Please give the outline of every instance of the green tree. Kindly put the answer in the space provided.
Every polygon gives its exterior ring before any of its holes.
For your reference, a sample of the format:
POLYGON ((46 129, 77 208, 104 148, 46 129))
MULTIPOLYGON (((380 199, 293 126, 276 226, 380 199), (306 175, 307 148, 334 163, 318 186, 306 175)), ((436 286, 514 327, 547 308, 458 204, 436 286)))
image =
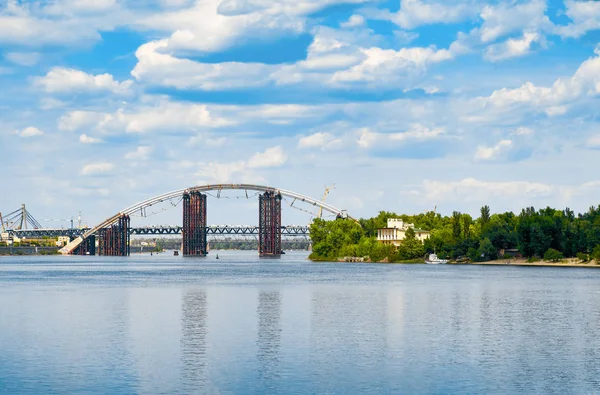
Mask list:
POLYGON ((549 248, 544 254, 544 260, 548 261, 557 262, 564 258, 564 257, 563 253, 555 249, 551 248, 549 248))
POLYGON ((415 232, 413 228, 408 228, 405 234, 405 238, 403 239, 401 244, 398 248, 395 258, 395 260, 406 260, 419 258, 423 256, 425 252, 424 247, 422 242, 416 238, 415 232))
POLYGON ((595 260, 597 264, 600 264, 600 244, 598 245, 596 245, 592 252, 591 257, 595 260))
POLYGON ((479 260, 493 260, 497 259, 497 251, 491 242, 489 238, 486 238, 480 241, 480 245, 478 251, 477 250, 479 260))
POLYGON ((472 217, 468 214, 463 214, 462 217, 462 226, 463 236, 466 240, 467 239, 471 237, 471 231, 472 217))
POLYGON ((461 236, 461 213, 457 211, 453 211, 452 222, 452 231, 454 242, 458 242, 460 240, 461 236))
POLYGON ((480 216, 479 223, 480 221, 482 231, 484 231, 486 227, 490 220, 490 206, 486 205, 480 208, 480 216))

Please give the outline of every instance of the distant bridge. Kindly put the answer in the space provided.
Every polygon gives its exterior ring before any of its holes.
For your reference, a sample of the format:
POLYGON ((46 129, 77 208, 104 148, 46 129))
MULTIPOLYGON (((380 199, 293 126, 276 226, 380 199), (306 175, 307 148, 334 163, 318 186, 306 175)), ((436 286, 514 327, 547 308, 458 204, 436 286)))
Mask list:
MULTIPOLYGON (((91 229, 89 228, 68 228, 66 229, 32 229, 10 230, 6 233, 19 238, 29 238, 58 237, 62 236, 74 238, 79 237, 83 235, 91 229)), ((255 236, 259 234, 259 226, 237 226, 220 225, 216 226, 206 226, 206 234, 215 236, 224 235, 253 235, 255 236)), ((133 227, 127 229, 129 235, 179 235, 183 233, 183 226, 150 226, 148 227, 133 227)), ((289 225, 287 226, 281 226, 281 236, 309 236, 309 227, 300 225, 289 225)))
POLYGON ((229 227, 218 227, 212 230, 207 225, 207 191, 217 191, 217 197, 225 190, 243 190, 248 198, 248 191, 258 192, 258 206, 259 222, 258 227, 239 227, 238 234, 256 234, 258 238, 258 252, 261 257, 277 257, 281 255, 281 238, 285 231, 281 224, 281 207, 282 197, 293 199, 290 204, 301 203, 318 207, 340 218, 351 218, 345 210, 341 210, 326 203, 298 193, 268 186, 248 184, 216 184, 191 187, 156 196, 129 207, 116 214, 77 237, 60 250, 62 254, 95 254, 95 238, 99 237, 98 246, 100 255, 117 256, 129 256, 130 234, 131 236, 130 216, 137 213, 145 216, 146 208, 165 201, 170 202, 175 206, 181 202, 183 203, 183 229, 159 231, 147 227, 143 234, 178 234, 169 232, 182 232, 182 252, 184 256, 204 256, 208 253, 207 242, 207 235, 214 231, 221 234, 237 234, 229 227))

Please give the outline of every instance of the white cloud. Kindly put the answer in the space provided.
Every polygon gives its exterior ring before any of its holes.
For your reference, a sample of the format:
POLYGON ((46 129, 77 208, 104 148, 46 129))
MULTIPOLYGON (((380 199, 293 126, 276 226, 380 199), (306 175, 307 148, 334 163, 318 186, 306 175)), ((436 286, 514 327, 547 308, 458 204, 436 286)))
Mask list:
POLYGON ((76 92, 74 93, 93 92, 106 91, 118 94, 126 94, 130 93, 130 88, 134 81, 128 80, 121 82, 115 81, 111 74, 91 75, 79 70, 56 67, 51 70, 43 77, 38 77, 34 79, 34 85, 43 88, 46 92, 53 93, 76 92))
POLYGON ((340 84, 355 82, 378 83, 382 84, 397 83, 404 81, 413 73, 418 73, 425 69, 428 65, 441 62, 452 59, 453 55, 449 50, 443 49, 437 50, 434 46, 426 48, 417 47, 409 48, 402 48, 398 51, 392 50, 388 50, 377 47, 360 50, 365 58, 362 62, 345 70, 336 71, 331 78, 332 82, 340 84))
POLYGON ((313 134, 306 136, 300 138, 298 144, 298 148, 316 148, 325 149, 334 147, 341 143, 341 139, 336 138, 333 134, 325 132, 318 132, 313 134))
POLYGON ((360 27, 365 25, 365 21, 364 17, 360 15, 355 14, 350 16, 350 17, 347 22, 342 22, 339 27, 346 28, 351 28, 360 27))
POLYGON ((513 132, 512 133, 513 135, 520 136, 526 136, 535 134, 535 132, 533 129, 526 127, 519 127, 513 132))
POLYGON ((311 14, 331 5, 352 3, 359 4, 369 0, 281 0, 277 1, 263 0, 205 0, 196 2, 190 7, 170 12, 163 12, 138 19, 139 25, 152 30, 164 32, 171 35, 163 41, 166 50, 172 53, 179 50, 188 51, 211 52, 225 50, 243 40, 259 38, 275 38, 283 34, 299 34, 306 30, 306 17, 311 14))
POLYGON ((467 34, 459 32, 457 40, 450 47, 450 51, 456 55, 468 53, 487 45, 488 47, 484 52, 484 57, 489 60, 496 61, 525 55, 529 53, 533 43, 545 44, 545 34, 552 33, 554 26, 546 15, 546 0, 533 0, 521 2, 500 2, 494 5, 490 4, 484 6, 481 10, 480 17, 483 21, 479 27, 475 27, 467 34), (521 38, 511 37, 503 43, 495 43, 500 39, 507 36, 513 36, 517 34, 521 35, 521 38))
POLYGON ((95 0, 58 0, 51 2, 18 2, 11 0, 4 1, 5 7, 0 2, 0 43, 12 44, 32 47, 64 45, 69 46, 87 44, 100 40, 99 30, 111 30, 124 23, 131 15, 125 12, 120 12, 118 6, 108 9, 104 6, 111 1, 95 0))
POLYGON ((32 66, 36 64, 40 61, 41 57, 40 53, 34 52, 10 52, 5 54, 5 58, 11 62, 23 66, 32 66))
POLYGON ((492 147, 483 146, 479 146, 475 154, 475 160, 479 160, 484 161, 494 160, 498 159, 503 156, 511 150, 513 146, 513 142, 510 140, 502 140, 492 147))
POLYGON ((44 135, 44 132, 34 127, 28 127, 20 131, 16 131, 15 133, 22 137, 26 138, 31 137, 35 137, 39 136, 44 135))
POLYGON ((547 116, 551 117, 555 116, 564 115, 568 110, 567 106, 552 106, 547 108, 543 111, 545 112, 547 116))
POLYGON ((553 25, 545 14, 546 8, 546 0, 531 0, 531 1, 519 3, 511 2, 501 2, 497 5, 486 5, 480 15, 484 22, 478 30, 482 43, 491 43, 497 39, 512 33, 521 31, 533 33, 542 30, 551 30, 553 25))
POLYGON ((600 47, 595 50, 596 56, 588 59, 582 63, 572 77, 565 79, 557 79, 551 87, 539 87, 528 81, 519 88, 511 89, 505 88, 495 91, 487 98, 479 98, 480 102, 485 106, 491 105, 495 107, 506 108, 517 105, 521 108, 524 105, 532 106, 546 112, 549 115, 561 115, 566 111, 565 104, 572 104, 575 100, 585 96, 592 96, 600 93, 600 47))
POLYGON ((401 0, 400 10, 393 14, 389 15, 389 19, 404 29, 412 29, 424 25, 443 23, 454 23, 469 19, 477 15, 480 8, 478 2, 468 1, 460 1, 450 4, 440 1, 401 0))
POLYGON ((149 156, 153 151, 153 147, 147 146, 139 146, 135 151, 127 153, 124 157, 125 159, 130 160, 147 160, 149 156))
POLYGON ((491 45, 486 49, 484 57, 488 60, 493 61, 498 61, 523 56, 529 54, 533 43, 540 42, 542 36, 537 33, 534 32, 530 33, 524 33, 523 37, 518 39, 512 38, 502 43, 491 45))
POLYGON ((356 84, 367 84, 369 88, 412 85, 416 77, 421 76, 429 65, 453 59, 454 54, 446 49, 437 49, 433 46, 427 47, 402 48, 398 50, 384 49, 375 46, 365 47, 352 42, 352 36, 345 36, 344 32, 322 27, 316 30, 313 42, 308 49, 306 59, 292 64, 236 63, 238 62, 206 63, 176 57, 170 53, 166 52, 168 43, 164 40, 156 41, 142 45, 136 52, 138 61, 131 75, 142 82, 181 89, 220 90, 259 87, 274 85, 286 86, 303 84, 321 89, 325 86, 337 88, 352 86, 356 84))
POLYGON ((580 37, 589 31, 600 29, 600 2, 583 0, 584 1, 565 0, 564 4, 566 9, 565 13, 573 22, 565 26, 556 26, 556 33, 563 37, 576 38, 580 37))
POLYGON ((499 198, 508 197, 525 199, 549 196, 557 191, 555 187, 541 183, 521 181, 493 182, 482 181, 472 178, 467 178, 460 181, 453 181, 447 182, 427 180, 423 182, 423 191, 427 199, 433 201, 439 201, 442 199, 449 201, 488 201, 493 198, 499 198))
POLYGON ((102 140, 97 138, 91 137, 85 134, 81 134, 79 138, 79 141, 84 144, 92 144, 101 143, 102 141, 102 140))
POLYGON ((269 148, 264 152, 260 153, 256 153, 247 163, 247 167, 251 169, 278 167, 282 166, 287 160, 287 156, 284 152, 281 146, 277 146, 269 148))
POLYGON ((83 175, 89 175, 100 174, 109 172, 114 169, 115 165, 111 163, 105 162, 100 162, 98 163, 91 163, 87 164, 81 169, 80 174, 83 175))
POLYGON ((600 134, 595 134, 588 139, 586 143, 586 146, 591 149, 600 149, 600 134))
POLYGON ((103 120, 108 115, 106 114, 89 111, 82 111, 78 110, 76 111, 72 111, 62 116, 59 120, 58 126, 59 130, 68 131, 73 131, 88 127, 103 120))
POLYGON ((237 180, 241 180, 248 183, 264 183, 265 179, 261 176, 255 173, 255 170, 279 167, 283 165, 287 160, 287 156, 279 146, 269 148, 263 152, 259 152, 255 154, 247 161, 242 160, 231 162, 212 162, 199 164, 200 170, 197 175, 203 178, 201 182, 208 180, 221 183, 230 182, 237 180))
POLYGON ((387 147, 391 144, 398 143, 403 143, 413 141, 422 141, 434 139, 440 137, 446 132, 441 128, 435 128, 431 129, 419 124, 413 124, 407 131, 399 133, 384 133, 374 132, 367 128, 362 128, 359 132, 359 137, 356 143, 362 148, 371 148, 375 146, 382 146, 387 147))
POLYGON ((76 111, 70 112, 61 117, 59 121, 59 129, 70 131, 79 130, 85 128, 92 128, 104 133, 116 133, 120 132, 135 133, 143 133, 155 131, 192 130, 199 128, 216 128, 233 124, 234 122, 212 115, 207 105, 173 102, 167 100, 160 99, 132 106, 126 105, 112 113, 105 113, 89 111, 76 111))

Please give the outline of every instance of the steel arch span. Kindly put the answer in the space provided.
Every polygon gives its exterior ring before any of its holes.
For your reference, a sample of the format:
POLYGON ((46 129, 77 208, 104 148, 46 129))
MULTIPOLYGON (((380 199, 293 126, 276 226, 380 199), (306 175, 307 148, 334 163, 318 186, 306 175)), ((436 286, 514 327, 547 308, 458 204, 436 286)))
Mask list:
POLYGON ((347 214, 346 210, 340 210, 326 203, 298 193, 269 186, 265 186, 250 184, 208 184, 210 185, 197 186, 173 191, 160 195, 151 198, 135 204, 110 217, 96 226, 86 231, 83 235, 76 238, 59 251, 63 254, 69 254, 90 236, 96 233, 101 229, 108 227, 118 222, 119 218, 124 215, 130 215, 143 209, 174 198, 182 197, 184 193, 195 192, 202 192, 228 190, 240 190, 262 192, 270 192, 294 199, 291 205, 298 201, 321 208, 337 216, 354 219, 347 214))

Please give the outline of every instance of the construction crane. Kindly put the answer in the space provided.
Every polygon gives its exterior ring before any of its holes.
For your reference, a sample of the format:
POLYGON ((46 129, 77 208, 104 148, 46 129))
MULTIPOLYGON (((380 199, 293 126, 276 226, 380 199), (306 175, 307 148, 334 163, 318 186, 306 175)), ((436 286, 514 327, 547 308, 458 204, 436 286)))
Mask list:
MULTIPOLYGON (((325 191, 323 197, 321 201, 324 203, 330 191, 330 190, 335 188, 335 184, 331 184, 333 185, 330 187, 325 186, 325 191)), ((323 208, 321 207, 320 206, 318 216, 321 220, 322 216, 323 208)))
MULTIPOLYGON (((74 217, 69 218, 71 219, 44 219, 45 222, 70 222, 72 230, 74 227, 74 217)), ((81 228, 81 213, 80 211, 77 219, 78 223, 78 228, 81 228)))
POLYGON ((436 214, 437 206, 436 204, 433 209, 434 210, 424 210, 423 213, 434 212, 432 213, 436 214))

